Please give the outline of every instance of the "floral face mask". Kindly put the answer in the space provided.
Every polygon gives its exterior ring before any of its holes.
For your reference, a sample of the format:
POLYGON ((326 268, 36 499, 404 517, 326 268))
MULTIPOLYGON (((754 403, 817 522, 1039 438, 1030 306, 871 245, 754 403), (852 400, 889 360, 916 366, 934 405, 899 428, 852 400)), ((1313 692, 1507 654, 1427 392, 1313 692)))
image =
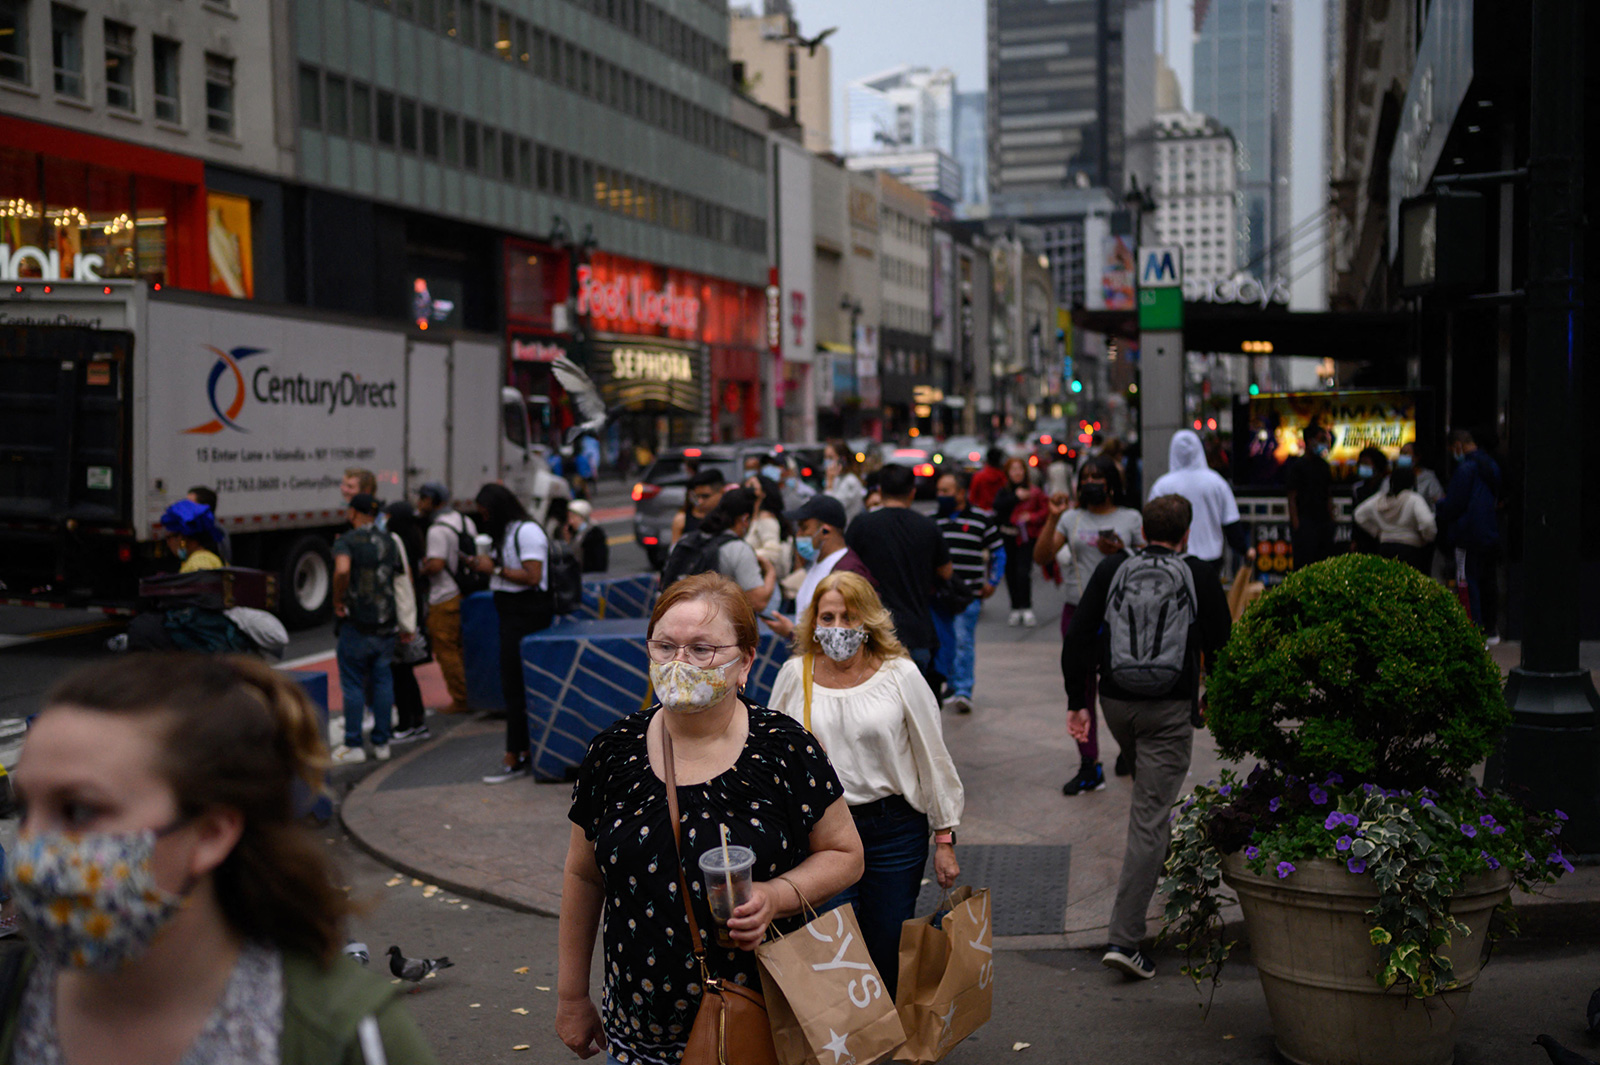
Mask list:
POLYGON ((20 836, 11 863, 12 892, 19 913, 26 923, 34 946, 57 965, 111 972, 144 953, 153 939, 183 904, 184 894, 167 893, 156 885, 150 862, 157 839, 180 825, 174 825, 157 832, 70 834, 49 831, 20 836))
POLYGON ((847 661, 860 650, 867 638, 867 633, 864 629, 836 627, 820 627, 815 630, 816 638, 824 653, 831 659, 837 662, 847 661))
POLYGON ((728 695, 736 683, 734 670, 739 664, 739 658, 720 667, 699 667, 678 659, 664 663, 651 663, 649 669, 652 687, 663 708, 680 713, 698 713, 718 704, 728 695))

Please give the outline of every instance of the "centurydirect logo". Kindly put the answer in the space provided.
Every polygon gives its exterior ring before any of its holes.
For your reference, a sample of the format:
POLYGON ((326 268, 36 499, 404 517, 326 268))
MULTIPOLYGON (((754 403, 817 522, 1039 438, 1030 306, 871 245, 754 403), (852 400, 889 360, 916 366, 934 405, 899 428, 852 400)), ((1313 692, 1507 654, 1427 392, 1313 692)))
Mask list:
POLYGON ((207 345, 206 349, 217 357, 207 379, 207 397, 215 419, 182 431, 186 434, 212 435, 228 428, 241 432, 249 432, 236 420, 249 396, 260 404, 318 407, 331 416, 342 408, 363 407, 394 409, 398 404, 398 381, 368 382, 348 370, 330 378, 308 378, 300 374, 282 376, 274 374, 270 365, 259 364, 254 367, 248 386, 240 363, 247 358, 266 353, 266 349, 239 347, 226 351, 207 345), (231 376, 233 386, 232 397, 225 410, 219 396, 219 387, 224 378, 231 376))

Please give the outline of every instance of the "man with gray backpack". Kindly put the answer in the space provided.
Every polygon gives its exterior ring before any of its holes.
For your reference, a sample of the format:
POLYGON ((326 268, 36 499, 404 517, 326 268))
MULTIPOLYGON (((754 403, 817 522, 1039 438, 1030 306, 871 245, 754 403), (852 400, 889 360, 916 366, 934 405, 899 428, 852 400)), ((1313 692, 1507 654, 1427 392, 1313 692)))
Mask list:
POLYGON ((1098 670, 1100 700, 1107 726, 1134 767, 1133 794, 1124 856, 1103 963, 1134 978, 1149 979, 1155 968, 1139 949, 1146 932, 1146 914, 1170 841, 1170 815, 1191 762, 1194 729, 1202 724, 1199 685, 1204 663, 1228 641, 1231 615, 1217 574, 1210 563, 1186 555, 1192 507, 1184 496, 1170 494, 1153 498, 1143 509, 1143 534, 1148 546, 1133 553, 1119 552, 1100 563, 1085 589, 1063 641, 1061 661, 1068 699, 1068 729, 1075 739, 1086 740, 1094 707, 1085 703, 1090 670, 1098 670))

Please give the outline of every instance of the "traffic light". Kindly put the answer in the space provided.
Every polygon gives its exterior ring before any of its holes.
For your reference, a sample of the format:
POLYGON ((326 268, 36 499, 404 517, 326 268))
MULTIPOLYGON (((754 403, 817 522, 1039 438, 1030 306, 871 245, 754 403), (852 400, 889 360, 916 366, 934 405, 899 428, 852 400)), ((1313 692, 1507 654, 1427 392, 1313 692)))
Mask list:
POLYGON ((1081 380, 1075 378, 1071 382, 1070 388, 1073 393, 1081 393, 1083 390, 1083 385, 1081 380))
POLYGON ((1249 386, 1249 394, 1252 396, 1257 396, 1260 392, 1260 386, 1256 383, 1252 382, 1249 386))

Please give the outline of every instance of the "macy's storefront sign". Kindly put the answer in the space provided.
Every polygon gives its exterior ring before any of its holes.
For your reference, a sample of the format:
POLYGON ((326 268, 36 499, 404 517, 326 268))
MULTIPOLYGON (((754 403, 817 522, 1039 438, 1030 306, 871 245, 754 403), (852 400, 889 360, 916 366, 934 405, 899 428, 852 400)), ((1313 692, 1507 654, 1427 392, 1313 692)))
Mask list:
POLYGON ((34 246, 22 246, 15 248, 6 243, 0 243, 0 281, 11 281, 25 278, 52 281, 68 280, 91 281, 100 279, 99 268, 103 266, 104 258, 95 254, 80 253, 73 258, 71 278, 63 278, 61 272, 61 257, 58 250, 46 251, 34 246), (32 263, 38 272, 23 274, 23 270, 28 263, 32 263))
POLYGON ((642 273, 627 273, 605 280, 596 277, 592 266, 585 264, 577 268, 578 287, 577 312, 613 322, 628 322, 641 326, 695 331, 700 325, 701 300, 696 296, 678 289, 669 281, 660 290, 649 287, 651 283, 642 273))

